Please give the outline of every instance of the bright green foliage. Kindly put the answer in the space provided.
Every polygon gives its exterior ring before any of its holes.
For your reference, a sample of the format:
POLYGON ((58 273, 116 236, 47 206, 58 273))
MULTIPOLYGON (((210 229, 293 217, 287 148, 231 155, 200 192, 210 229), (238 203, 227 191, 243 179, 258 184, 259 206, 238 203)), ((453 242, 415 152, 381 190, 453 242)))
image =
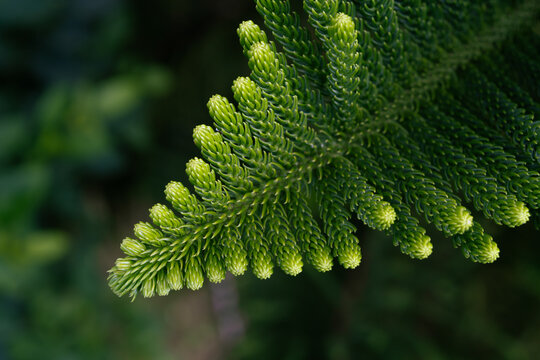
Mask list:
POLYGON ((256 5, 277 44, 256 24, 247 20, 238 27, 240 42, 252 73, 234 80, 232 88, 236 104, 217 94, 207 104, 214 126, 198 125, 192 135, 204 158, 189 160, 186 171, 195 193, 174 180, 166 186, 165 195, 176 212, 158 203, 149 213, 155 226, 139 222, 133 231, 138 240, 128 237, 120 245, 127 257, 118 260, 111 270, 110 285, 118 295, 141 293, 145 296, 168 294, 170 289, 199 289, 206 277, 212 282, 222 282, 227 271, 240 276, 249 267, 260 280, 270 277, 278 266, 287 275, 298 275, 306 265, 323 272, 332 269, 334 257, 344 268, 356 268, 362 259, 361 240, 356 237, 353 214, 370 228, 387 232, 402 252, 417 260, 429 257, 434 247, 416 215, 444 234, 472 261, 489 264, 499 257, 499 248, 465 206, 470 206, 498 224, 514 227, 540 217, 540 176, 538 172, 540 148, 539 97, 538 83, 523 75, 523 68, 538 76, 538 51, 523 41, 511 46, 506 40, 519 30, 522 38, 540 9, 539 1, 427 1, 417 0, 353 1, 304 0, 308 29, 286 0, 256 0, 256 5))

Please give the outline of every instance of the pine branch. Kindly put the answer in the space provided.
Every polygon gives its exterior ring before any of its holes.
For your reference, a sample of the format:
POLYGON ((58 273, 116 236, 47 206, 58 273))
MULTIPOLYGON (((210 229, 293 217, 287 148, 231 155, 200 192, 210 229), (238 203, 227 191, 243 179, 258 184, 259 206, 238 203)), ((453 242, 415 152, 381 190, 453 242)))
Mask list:
POLYGON ((126 257, 119 259, 110 271, 109 284, 116 294, 166 295, 172 290, 201 288, 205 277, 212 282, 222 282, 227 271, 239 276, 250 268, 261 280, 272 276, 276 265, 288 275, 298 275, 307 264, 322 272, 332 269, 334 256, 345 268, 356 268, 362 260, 360 241, 350 220, 354 213, 367 226, 393 236, 395 245, 412 258, 423 259, 431 254, 433 245, 413 213, 418 213, 451 240, 471 260, 483 263, 493 262, 500 254, 497 246, 462 204, 461 197, 498 224, 514 227, 525 223, 531 214, 534 222, 539 223, 540 187, 539 176, 540 128, 533 116, 538 116, 538 84, 523 75, 523 68, 537 75, 539 54, 525 42, 509 46, 507 39, 519 31, 525 32, 540 10, 540 2, 529 0, 519 2, 498 0, 442 2, 411 0, 351 2, 304 0, 304 6, 315 40, 285 0, 256 0, 256 6, 277 42, 277 46, 258 25, 246 20, 237 31, 252 74, 236 79, 232 87, 236 104, 217 94, 207 104, 215 128, 199 124, 192 135, 204 159, 193 158, 185 168, 194 191, 175 181, 168 184, 164 192, 174 211, 158 203, 149 211, 153 225, 141 221, 134 229, 135 238, 126 238, 120 246, 126 257), (522 69, 513 71, 512 63, 519 63, 522 69), (502 50, 504 58, 492 56, 502 50))

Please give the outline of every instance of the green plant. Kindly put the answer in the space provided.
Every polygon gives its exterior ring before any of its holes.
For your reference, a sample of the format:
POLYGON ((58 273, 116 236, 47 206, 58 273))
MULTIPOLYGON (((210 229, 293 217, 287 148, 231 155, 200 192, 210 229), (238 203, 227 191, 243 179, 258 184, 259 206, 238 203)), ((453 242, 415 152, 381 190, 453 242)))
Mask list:
POLYGON ((459 246, 466 257, 481 263, 493 262, 500 254, 497 245, 462 204, 462 199, 495 223, 512 227, 524 224, 532 215, 537 227, 540 220, 540 124, 533 119, 539 114, 538 65, 538 40, 531 28, 540 7, 536 0, 514 1, 492 0, 474 1, 331 1, 305 0, 303 4, 310 28, 305 27, 297 14, 291 11, 289 1, 259 0, 255 3, 278 44, 268 41, 267 35, 251 21, 243 22, 237 30, 252 73, 235 81, 232 88, 237 105, 216 94, 207 104, 216 129, 205 125, 196 126, 193 137, 206 161, 196 158, 187 163, 187 172, 196 194, 177 181, 167 184, 165 196, 179 214, 159 203, 149 211, 154 225, 142 222, 134 226, 135 238, 125 238, 120 247, 127 256, 118 260, 110 272, 109 283, 115 294, 167 295, 171 289, 200 289, 206 275, 211 282, 220 282, 227 271, 241 276, 250 264, 255 275, 263 279, 272 275, 275 263, 288 275, 298 275, 306 261, 319 271, 331 270, 334 256, 345 269, 360 265, 361 250, 350 220, 352 212, 370 228, 387 232, 403 253, 420 260, 430 255, 433 247, 421 223, 423 218, 459 246))

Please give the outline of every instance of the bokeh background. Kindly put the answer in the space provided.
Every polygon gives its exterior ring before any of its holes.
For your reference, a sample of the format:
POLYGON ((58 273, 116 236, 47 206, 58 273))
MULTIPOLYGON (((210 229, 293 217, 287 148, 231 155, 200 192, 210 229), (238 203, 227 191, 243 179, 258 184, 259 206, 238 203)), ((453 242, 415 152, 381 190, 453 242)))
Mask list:
POLYGON ((189 1, 181 0, 1 0, 0 5, 0 359, 479 359, 538 359, 540 352, 540 235, 529 225, 511 230, 484 224, 499 242, 502 257, 493 265, 476 265, 467 260, 445 240, 434 235, 435 252, 428 260, 414 261, 400 254, 389 239, 358 224, 365 259, 358 269, 320 274, 308 269, 294 279, 278 273, 263 282, 250 275, 210 285, 197 292, 179 291, 164 298, 142 299, 117 298, 107 287, 107 271, 119 255, 120 240, 131 233, 133 223, 147 219, 147 209, 164 199, 162 191, 169 180, 185 180, 185 162, 198 153, 190 137, 195 124, 210 123, 205 102, 215 93, 231 96, 230 86, 236 76, 250 74, 234 31, 241 20, 253 19, 262 24, 250 0, 189 1))

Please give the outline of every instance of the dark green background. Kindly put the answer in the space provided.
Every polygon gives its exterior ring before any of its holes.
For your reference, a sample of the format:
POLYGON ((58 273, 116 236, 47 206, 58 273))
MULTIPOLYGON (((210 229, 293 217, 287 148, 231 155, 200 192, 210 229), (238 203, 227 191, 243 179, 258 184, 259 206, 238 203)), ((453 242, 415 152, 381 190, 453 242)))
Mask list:
POLYGON ((249 275, 195 292, 184 290, 159 299, 117 299, 107 287, 106 272, 120 254, 119 243, 136 222, 147 219, 147 209, 164 198, 162 191, 169 180, 185 180, 185 162, 198 153, 190 137, 195 124, 210 123, 205 101, 215 92, 231 97, 230 85, 236 76, 250 74, 234 31, 241 21, 251 18, 261 23, 251 1, 221 1, 3 0, 0 6, 0 359, 379 359, 536 359, 540 353, 540 255, 539 234, 529 225, 512 230, 485 224, 501 247, 501 258, 493 265, 474 265, 450 246, 450 240, 434 237, 435 253, 424 262, 410 260, 392 246, 391 240, 358 224, 364 257, 360 267, 352 271, 337 269, 324 275, 308 269, 294 279, 277 272, 271 280, 260 281, 249 275))

